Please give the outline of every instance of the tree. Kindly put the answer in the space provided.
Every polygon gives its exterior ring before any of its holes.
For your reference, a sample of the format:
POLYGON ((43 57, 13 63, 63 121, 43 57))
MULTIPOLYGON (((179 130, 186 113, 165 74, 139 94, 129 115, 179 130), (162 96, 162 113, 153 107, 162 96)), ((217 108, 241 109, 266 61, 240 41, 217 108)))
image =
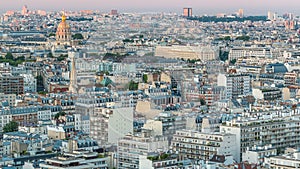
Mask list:
POLYGON ((231 37, 230 36, 226 36, 225 35, 224 40, 227 41, 231 40, 231 37))
POLYGON ((240 36, 235 39, 238 40, 249 41, 250 40, 250 36, 240 36))
POLYGON ((160 157, 160 159, 165 160, 163 159, 167 159, 169 156, 169 154, 162 154, 160 157))
POLYGON ((233 66, 235 64, 237 60, 236 59, 232 59, 231 61, 230 59, 230 62, 233 66))
POLYGON ((83 35, 81 33, 77 33, 72 36, 74 40, 75 39, 84 39, 83 35))
POLYGON ((11 52, 7 52, 7 54, 5 56, 6 59, 13 60, 14 58, 11 52))
POLYGON ((129 84, 129 90, 137 90, 138 88, 138 83, 135 83, 135 82, 131 80, 129 84))
POLYGON ((143 74, 143 81, 145 84, 146 82, 147 84, 148 78, 147 74, 143 74))
POLYGON ((49 52, 47 55, 48 58, 53 58, 53 56, 52 52, 49 52))
POLYGON ((38 75, 36 78, 38 79, 36 80, 42 81, 43 79, 42 75, 38 75))
POLYGON ((42 95, 46 95, 48 93, 44 91, 39 91, 38 94, 42 95))
POLYGON ((55 36, 57 35, 54 33, 50 33, 48 36, 50 37, 55 36))
POLYGON ((200 100, 200 104, 203 105, 207 104, 206 103, 204 99, 202 97, 200 100))
POLYGON ((18 131, 18 123, 16 121, 12 121, 10 122, 4 126, 3 131, 4 133, 18 131))
POLYGON ((55 113, 54 119, 57 119, 61 116, 65 116, 66 114, 66 113, 62 111, 60 112, 56 114, 55 113))
POLYGON ((61 61, 66 59, 67 57, 68 59, 68 55, 63 55, 61 54, 57 59, 57 61, 61 61))
POLYGON ((220 49, 219 57, 221 61, 226 61, 228 58, 229 52, 225 51, 221 51, 220 49))

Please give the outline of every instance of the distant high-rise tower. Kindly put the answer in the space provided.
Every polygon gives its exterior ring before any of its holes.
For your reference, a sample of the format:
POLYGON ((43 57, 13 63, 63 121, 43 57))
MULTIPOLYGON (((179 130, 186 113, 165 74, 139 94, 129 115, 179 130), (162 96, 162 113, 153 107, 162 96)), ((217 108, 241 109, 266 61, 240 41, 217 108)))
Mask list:
POLYGON ((27 5, 24 5, 22 9, 21 15, 22 14, 23 15, 27 15, 28 14, 28 10, 27 5))
POLYGON ((271 21, 276 21, 278 18, 278 14, 275 12, 276 13, 272 12, 269 11, 268 14, 268 18, 267 19, 271 21))
POLYGON ((192 15, 192 8, 184 8, 183 11, 183 16, 186 17, 191 17, 192 15))
POLYGON ((110 15, 118 15, 118 11, 116 9, 112 9, 114 10, 111 10, 110 15))
POLYGON ((238 17, 243 18, 244 16, 244 10, 243 9, 239 9, 238 13, 238 17))
POLYGON ((286 20, 285 23, 285 28, 287 29, 294 30, 298 28, 297 22, 296 22, 293 20, 286 20))
POLYGON ((267 19, 272 21, 273 19, 273 14, 274 16, 273 12, 269 11, 268 10, 268 15, 267 19))
POLYGON ((294 19, 294 15, 292 13, 288 13, 288 19, 293 20, 294 19))

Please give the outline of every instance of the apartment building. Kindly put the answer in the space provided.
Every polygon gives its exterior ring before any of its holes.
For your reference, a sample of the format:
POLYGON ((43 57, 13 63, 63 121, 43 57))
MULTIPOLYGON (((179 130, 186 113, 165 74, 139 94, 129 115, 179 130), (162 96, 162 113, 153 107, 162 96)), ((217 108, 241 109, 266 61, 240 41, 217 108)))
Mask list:
POLYGON ((81 131, 88 134, 90 133, 90 116, 88 115, 74 114, 75 122, 75 130, 77 131, 81 131))
POLYGON ((108 164, 109 159, 106 157, 99 156, 98 153, 94 152, 82 151, 75 151, 71 153, 64 153, 64 154, 57 157, 50 158, 45 160, 45 163, 41 163, 40 166, 41 168, 46 169, 60 168, 65 169, 73 168, 88 169, 106 169, 109 167, 108 164))
POLYGON ((285 85, 295 85, 297 80, 297 74, 295 73, 285 73, 284 75, 284 79, 285 85))
POLYGON ((164 151, 168 150, 168 142, 165 136, 152 136, 150 132, 151 131, 144 131, 141 136, 135 135, 127 135, 118 141, 118 164, 117 168, 122 169, 137 169, 141 168, 140 156, 146 156, 151 152, 164 151))
MULTIPOLYGON (((246 152, 248 148, 255 146, 264 146, 272 144, 273 148, 277 149, 278 154, 279 153, 283 152, 284 149, 288 147, 296 147, 300 146, 300 130, 299 126, 300 124, 300 120, 299 116, 285 116, 287 117, 267 118, 263 119, 252 118, 234 119, 225 123, 220 126, 220 132, 228 133, 236 135, 236 146, 239 152, 239 161, 243 160, 241 154, 246 152)), ((284 113, 276 112, 279 114, 283 114, 284 113)))
POLYGON ((65 130, 64 130, 63 126, 47 126, 48 137, 54 140, 62 140, 67 138, 66 135, 67 135, 65 130))
POLYGON ((299 151, 295 151, 293 152, 285 153, 285 154, 278 156, 273 156, 266 158, 266 167, 272 169, 295 169, 300 168, 300 153, 299 151))
POLYGON ((57 112, 52 112, 50 108, 44 108, 46 109, 39 110, 37 113, 37 117, 39 121, 41 121, 52 120, 57 112))
POLYGON ((171 140, 173 136, 177 130, 181 130, 186 128, 186 123, 187 123, 186 119, 182 116, 179 116, 175 115, 171 112, 165 111, 167 112, 162 112, 152 120, 148 120, 145 125, 144 123, 144 128, 147 129, 154 130, 156 134, 157 133, 161 134, 167 137, 170 143, 171 140))
POLYGON ((99 69, 97 69, 101 72, 104 72, 109 71, 107 72, 117 73, 117 74, 126 72, 129 73, 133 73, 137 71, 136 68, 136 64, 132 63, 133 64, 119 63, 107 62, 103 62, 98 64, 99 69))
POLYGON ((226 89, 226 99, 235 99, 239 97, 240 96, 248 95, 250 92, 251 88, 250 81, 250 77, 249 75, 239 74, 219 74, 217 78, 217 79, 218 86, 224 86, 226 89))
POLYGON ((236 143, 236 137, 234 134, 222 133, 205 133, 197 131, 187 130, 179 130, 174 134, 171 145, 174 151, 179 153, 179 160, 190 159, 196 159, 209 160, 215 155, 219 155, 232 156, 236 160, 238 157, 236 143))
POLYGON ((19 123, 19 126, 30 126, 35 125, 37 124, 39 120, 48 120, 61 110, 61 106, 50 106, 44 105, 46 106, 32 106, 20 107, 16 107, 5 109, 0 110, 0 131, 2 131, 3 127, 8 123, 11 121, 15 121, 19 123))
POLYGON ((261 87, 257 88, 253 88, 252 90, 252 93, 256 100, 271 101, 275 101, 279 99, 282 99, 282 92, 279 88, 273 87, 261 87))
POLYGON ((262 47, 235 47, 231 49, 230 48, 228 59, 229 57, 229 60, 237 59, 242 58, 254 57, 263 58, 268 58, 272 57, 272 50, 270 48, 262 47))
POLYGON ((16 114, 12 114, 12 121, 16 121, 21 126, 25 126, 37 124, 38 118, 37 112, 31 112, 29 113, 28 111, 32 111, 28 109, 27 109, 27 113, 26 111, 21 112, 23 111, 22 110, 17 112, 16 114))
POLYGON ((133 108, 128 107, 130 108, 99 108, 95 109, 94 114, 90 116, 90 135, 93 139, 97 141, 99 145, 112 144, 117 144, 118 139, 122 138, 123 137, 127 134, 129 133, 133 133, 133 108))
POLYGON ((8 94, 0 93, 0 102, 3 101, 7 101, 9 107, 10 106, 15 106, 16 104, 16 94, 8 94))
MULTIPOLYGON (((162 153, 163 154, 155 153, 148 153, 148 155, 142 156, 141 155, 139 159, 140 161, 140 168, 145 169, 175 169, 179 168, 179 162, 177 158, 178 157, 176 154, 172 154, 162 153)), ((182 165, 181 168, 183 168, 182 165)))
POLYGON ((12 74, 8 73, 3 73, 1 74, 0 75, 0 93, 11 94, 23 94, 24 92, 24 78, 21 76, 13 76, 12 74))
POLYGON ((27 92, 29 93, 33 93, 37 91, 37 79, 31 74, 20 74, 20 76, 22 76, 24 80, 24 92, 27 93, 27 92))
POLYGON ((252 164, 254 164, 263 165, 266 157, 276 156, 277 154, 277 150, 270 145, 267 145, 262 147, 258 146, 255 146, 247 149, 245 153, 242 154, 242 157, 243 161, 247 161, 252 164))

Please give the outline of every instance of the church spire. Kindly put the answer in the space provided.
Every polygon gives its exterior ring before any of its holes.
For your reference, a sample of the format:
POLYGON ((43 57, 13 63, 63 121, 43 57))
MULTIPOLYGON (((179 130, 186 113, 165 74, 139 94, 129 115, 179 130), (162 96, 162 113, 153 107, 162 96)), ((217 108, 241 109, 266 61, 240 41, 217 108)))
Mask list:
POLYGON ((77 93, 77 77, 76 68, 75 59, 76 55, 75 57, 76 53, 74 52, 69 52, 69 55, 71 59, 71 64, 72 62, 71 66, 70 79, 69 92, 72 93, 77 93))

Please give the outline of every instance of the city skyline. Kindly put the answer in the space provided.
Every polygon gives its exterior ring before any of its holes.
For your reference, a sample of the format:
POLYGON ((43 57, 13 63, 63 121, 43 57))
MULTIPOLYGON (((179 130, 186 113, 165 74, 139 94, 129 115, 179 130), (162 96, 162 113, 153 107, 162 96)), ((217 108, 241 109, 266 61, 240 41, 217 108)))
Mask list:
POLYGON ((297 14, 297 10, 294 4, 298 2, 297 0, 288 0, 284 2, 277 0, 272 1, 272 3, 267 2, 263 2, 263 3, 259 0, 247 0, 243 1, 235 0, 230 0, 229 3, 220 3, 220 0, 210 0, 212 1, 196 0, 183 1, 179 0, 166 0, 163 2, 156 0, 149 2, 142 1, 138 0, 130 0, 126 1, 112 0, 108 3, 103 0, 89 0, 84 3, 80 0, 66 0, 62 2, 57 0, 44 0, 43 2, 36 0, 21 0, 11 1, 5 0, 0 2, 1 7, 0 12, 4 12, 8 10, 21 10, 23 5, 27 5, 31 10, 35 10, 39 9, 49 11, 72 10, 97 10, 105 12, 109 11, 111 9, 117 9, 121 12, 172 12, 181 13, 183 7, 189 7, 193 8, 193 13, 196 15, 208 14, 225 13, 230 13, 234 12, 240 8, 244 9, 246 15, 266 15, 267 11, 272 11, 276 12, 281 13, 291 12, 297 14))

